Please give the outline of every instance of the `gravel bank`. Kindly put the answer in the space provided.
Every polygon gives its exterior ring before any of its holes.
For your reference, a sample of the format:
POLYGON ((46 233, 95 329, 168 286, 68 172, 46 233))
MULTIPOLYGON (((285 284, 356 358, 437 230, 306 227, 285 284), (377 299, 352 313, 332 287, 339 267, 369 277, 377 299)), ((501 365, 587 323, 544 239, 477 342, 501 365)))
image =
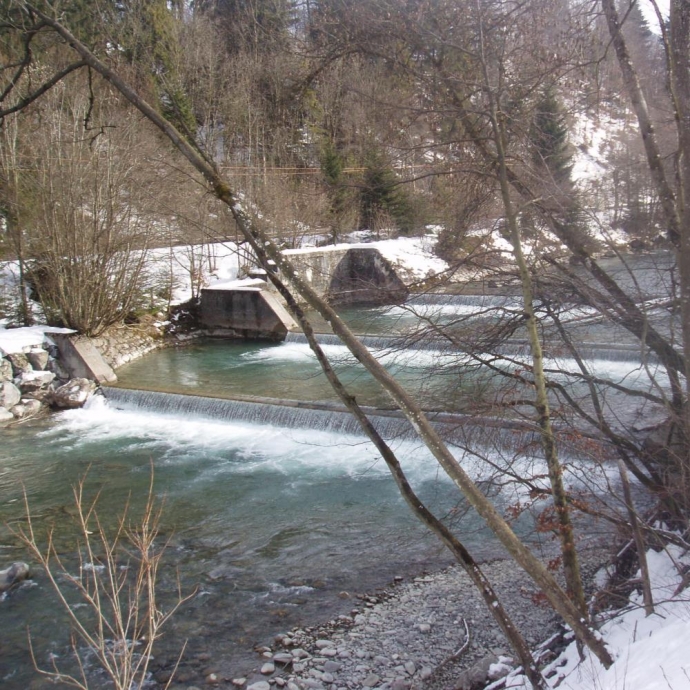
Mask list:
MULTIPOLYGON (((298 629, 277 637, 273 648, 258 649, 263 656, 263 662, 249 678, 233 680, 234 685, 252 690, 266 690, 276 687, 292 690, 351 690, 365 688, 384 690, 456 690, 465 676, 480 667, 486 668, 500 656, 511 656, 506 642, 465 573, 457 566, 406 583, 398 582, 381 595, 369 596, 359 600, 349 616, 343 616, 317 628, 298 629)), ((556 630, 557 621, 550 609, 538 603, 537 591, 527 576, 510 561, 499 560, 483 566, 505 606, 531 645, 535 646, 556 630)), ((584 557, 583 573, 590 578, 606 557, 601 551, 592 550, 584 557)))

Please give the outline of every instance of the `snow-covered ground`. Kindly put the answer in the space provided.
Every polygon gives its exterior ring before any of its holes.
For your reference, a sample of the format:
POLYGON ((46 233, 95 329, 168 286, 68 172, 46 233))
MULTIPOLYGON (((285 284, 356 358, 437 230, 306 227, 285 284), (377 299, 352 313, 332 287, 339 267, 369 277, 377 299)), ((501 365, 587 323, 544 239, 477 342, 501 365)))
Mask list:
MULTIPOLYGON (((646 617, 640 593, 631 594, 629 605, 621 611, 613 611, 609 620, 601 628, 600 632, 615 660, 610 668, 606 669, 589 652, 585 652, 585 659, 581 662, 576 645, 572 643, 560 656, 547 667, 545 674, 554 673, 549 679, 549 686, 566 690, 687 690, 690 686, 690 589, 678 591, 683 575, 690 567, 690 554, 677 546, 668 546, 664 552, 649 551, 647 555, 655 605, 654 613, 646 617)), ((531 688, 520 673, 514 673, 509 678, 505 688, 531 688)))

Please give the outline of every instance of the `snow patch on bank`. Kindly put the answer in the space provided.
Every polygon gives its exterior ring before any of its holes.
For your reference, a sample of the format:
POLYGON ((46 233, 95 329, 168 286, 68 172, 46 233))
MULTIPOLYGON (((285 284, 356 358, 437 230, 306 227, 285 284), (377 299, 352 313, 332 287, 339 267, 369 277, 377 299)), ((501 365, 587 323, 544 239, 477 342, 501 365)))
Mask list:
MULTIPOLYGON (((580 662, 578 651, 574 642, 546 670, 547 675, 550 670, 556 673, 547 681, 550 687, 566 690, 677 690, 690 687, 690 659, 687 648, 690 637, 690 597, 687 589, 675 594, 682 578, 678 572, 690 566, 690 555, 673 544, 661 552, 649 551, 647 555, 656 610, 649 616, 645 616, 641 594, 631 594, 629 605, 621 611, 615 612, 612 618, 601 627, 600 632, 614 658, 614 664, 607 670, 587 651, 584 662, 580 662)), ((505 686, 512 688, 531 688, 523 676, 515 674, 505 686)))
POLYGON ((0 353, 11 354, 24 352, 35 347, 42 347, 47 336, 53 333, 75 333, 74 329, 58 328, 43 325, 28 327, 7 329, 4 324, 0 322, 0 353))

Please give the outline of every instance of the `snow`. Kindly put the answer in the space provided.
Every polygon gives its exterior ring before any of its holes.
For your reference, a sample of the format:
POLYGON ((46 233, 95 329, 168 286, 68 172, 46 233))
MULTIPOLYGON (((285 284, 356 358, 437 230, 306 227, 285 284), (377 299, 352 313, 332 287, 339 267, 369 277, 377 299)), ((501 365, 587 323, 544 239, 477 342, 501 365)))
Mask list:
POLYGON ((401 270, 405 278, 413 281, 423 279, 448 270, 448 264, 434 254, 433 249, 436 239, 432 234, 421 237, 401 237, 396 239, 382 240, 372 242, 342 243, 320 247, 305 247, 297 249, 284 250, 283 254, 290 256, 364 248, 377 248, 383 257, 401 270))
MULTIPOLYGON (((690 638, 690 598, 688 590, 675 594, 681 579, 679 570, 690 567, 690 555, 677 546, 671 545, 661 552, 649 551, 647 555, 655 609, 649 617, 645 615, 641 594, 636 592, 631 595, 629 605, 606 622, 599 631, 614 659, 613 665, 607 669, 586 650, 584 661, 580 662, 578 651, 574 642, 546 668, 545 673, 555 672, 548 680, 549 687, 565 690, 687 690, 690 686, 690 656, 687 651, 690 638)), ((524 676, 513 672, 506 687, 513 688, 529 688, 524 676)))
POLYGON ((261 291, 266 285, 266 281, 259 279, 244 278, 246 279, 213 282, 209 283, 206 289, 215 290, 234 290, 257 291, 261 291))
POLYGON ((74 333, 75 331, 71 329, 50 327, 45 325, 7 329, 0 323, 0 350, 6 354, 11 354, 24 352, 34 348, 38 348, 42 347, 47 335, 51 333, 74 333))

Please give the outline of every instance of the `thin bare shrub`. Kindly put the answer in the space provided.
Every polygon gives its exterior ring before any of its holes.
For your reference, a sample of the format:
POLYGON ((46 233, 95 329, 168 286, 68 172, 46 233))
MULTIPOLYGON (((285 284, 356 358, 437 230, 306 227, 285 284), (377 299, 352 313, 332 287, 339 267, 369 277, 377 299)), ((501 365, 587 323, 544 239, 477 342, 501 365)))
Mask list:
POLYGON ((71 630, 71 655, 74 666, 69 671, 60 667, 55 657, 51 658, 51 668, 41 668, 30 638, 31 653, 37 671, 44 676, 82 690, 102 686, 103 672, 116 690, 139 690, 147 679, 154 645, 163 633, 163 628, 177 610, 191 595, 183 596, 178 582, 177 598, 165 608, 158 603, 157 590, 160 566, 167 543, 158 544, 162 506, 154 499, 152 471, 147 500, 142 515, 134 521, 128 500, 112 528, 105 528, 97 510, 100 492, 91 501, 85 497, 85 477, 73 489, 76 512, 76 550, 79 560, 77 574, 57 551, 53 527, 47 533, 45 546, 41 546, 25 493, 27 523, 16 532, 44 572, 68 619, 71 630), (93 669, 94 661, 100 673, 93 669), (74 603, 75 593, 79 602, 74 603))

